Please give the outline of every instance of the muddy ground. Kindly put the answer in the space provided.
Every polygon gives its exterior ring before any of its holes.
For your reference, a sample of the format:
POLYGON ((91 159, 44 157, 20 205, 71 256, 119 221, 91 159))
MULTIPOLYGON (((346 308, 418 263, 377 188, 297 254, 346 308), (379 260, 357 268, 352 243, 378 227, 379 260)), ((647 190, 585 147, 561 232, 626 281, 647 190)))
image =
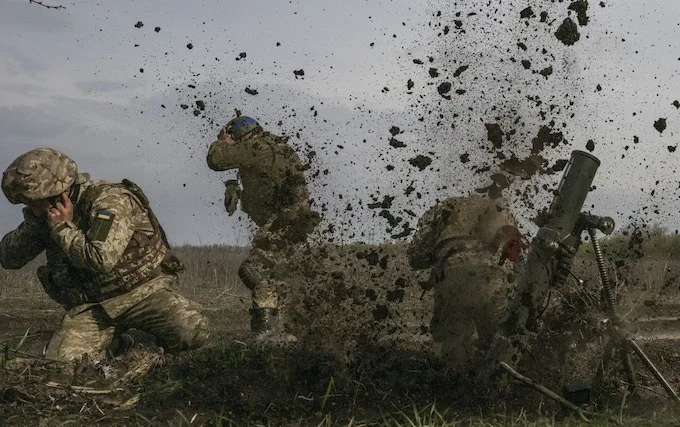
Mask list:
MULTIPOLYGON (((578 423, 578 419, 530 388, 514 382, 507 398, 489 401, 474 395, 474 372, 454 372, 428 334, 434 296, 426 284, 427 272, 414 272, 407 266, 403 245, 380 246, 358 245, 309 248, 312 262, 291 269, 291 276, 305 287, 305 297, 287 294, 286 304, 305 304, 304 309, 288 310, 288 320, 298 336, 298 344, 275 348, 260 347, 248 338, 249 294, 237 280, 236 269, 245 252, 241 249, 212 247, 179 249, 189 268, 184 273, 181 292, 203 304, 212 324, 213 336, 205 348, 184 354, 159 356, 153 345, 96 368, 91 365, 78 366, 73 374, 40 359, 39 354, 62 316, 61 308, 46 298, 28 270, 19 273, 4 271, 0 289, 0 342, 5 350, 0 376, 0 425, 255 425, 259 424, 280 425, 446 425, 457 421, 477 425, 578 423), (148 372, 120 380, 128 368, 140 366, 140 357, 146 357, 148 372), (106 370, 118 373, 107 377, 106 370)), ((584 382, 593 388, 586 409, 615 415, 629 425, 675 425, 679 420, 664 392, 634 356, 635 374, 641 386, 623 411, 619 412, 627 380, 617 357, 604 358, 607 337, 605 317, 602 313, 595 264, 584 251, 576 261, 574 272, 585 284, 554 289, 542 320, 544 324, 533 351, 518 368, 560 394, 565 384, 584 382), (610 360, 600 381, 596 374, 604 359, 610 360)), ((616 263, 618 257, 631 254, 609 254, 610 273, 616 278, 620 306, 640 344, 674 388, 680 386, 680 348, 678 339, 680 304, 675 296, 680 265, 674 251, 665 255, 641 256, 634 262, 616 263)))

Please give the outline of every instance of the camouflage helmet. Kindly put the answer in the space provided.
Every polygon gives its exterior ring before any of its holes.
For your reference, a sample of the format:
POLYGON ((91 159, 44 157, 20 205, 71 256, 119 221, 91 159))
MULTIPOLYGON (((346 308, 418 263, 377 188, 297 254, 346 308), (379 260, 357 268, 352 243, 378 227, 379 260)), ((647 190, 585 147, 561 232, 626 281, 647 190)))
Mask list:
POLYGON ((250 117, 246 116, 239 116, 229 121, 225 126, 224 130, 236 140, 240 140, 241 139, 248 134, 256 130, 262 130, 262 128, 256 120, 250 117))
POLYGON ((77 165, 71 158, 60 152, 51 148, 37 148, 20 156, 11 163, 3 174, 1 187, 4 194, 11 204, 24 204, 37 200, 57 196, 62 193, 75 183, 78 177, 77 165))

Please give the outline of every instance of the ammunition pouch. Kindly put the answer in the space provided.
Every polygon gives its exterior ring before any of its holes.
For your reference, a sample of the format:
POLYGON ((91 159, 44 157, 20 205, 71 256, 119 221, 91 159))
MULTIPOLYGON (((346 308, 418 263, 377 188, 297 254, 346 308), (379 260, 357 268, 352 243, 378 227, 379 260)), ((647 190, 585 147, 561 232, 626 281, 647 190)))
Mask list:
POLYGON ((82 290, 80 283, 74 282, 74 278, 69 275, 57 273, 46 266, 40 266, 37 271, 38 278, 42 285, 44 290, 48 296, 68 310, 81 304, 88 302, 87 298, 82 290))

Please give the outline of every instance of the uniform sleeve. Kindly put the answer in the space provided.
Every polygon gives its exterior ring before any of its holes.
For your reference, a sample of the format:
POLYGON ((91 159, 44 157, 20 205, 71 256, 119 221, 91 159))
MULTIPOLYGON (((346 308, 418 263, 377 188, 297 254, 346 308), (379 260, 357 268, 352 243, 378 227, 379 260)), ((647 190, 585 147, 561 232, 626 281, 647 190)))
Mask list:
POLYGON ((224 171, 248 166, 262 161, 267 158, 272 159, 273 153, 268 145, 258 140, 258 138, 252 138, 248 140, 234 145, 228 145, 226 142, 218 140, 213 142, 208 150, 207 161, 209 168, 216 171, 224 171))
POLYGON ((131 195, 120 189, 106 191, 95 200, 89 213, 90 219, 90 228, 86 230, 78 229, 73 223, 67 222, 57 224, 51 231, 51 235, 68 256, 73 264, 94 272, 103 273, 111 271, 118 262, 130 241, 135 230, 141 223, 146 214, 133 200, 131 195))
POLYGON ((437 260, 434 251, 441 229, 439 224, 441 220, 438 205, 426 211, 427 212, 419 219, 416 231, 407 250, 411 267, 417 270, 431 267, 437 260))
POLYGON ((0 265, 6 269, 18 269, 23 267, 27 263, 37 257, 46 248, 47 227, 42 220, 33 215, 27 207, 23 209, 24 221, 14 230, 5 235, 0 242, 0 265))
POLYGON ((207 157, 207 162, 210 169, 217 171, 221 171, 233 169, 239 167, 239 161, 240 157, 235 145, 229 145, 222 141, 217 140, 212 143, 209 149, 207 157))

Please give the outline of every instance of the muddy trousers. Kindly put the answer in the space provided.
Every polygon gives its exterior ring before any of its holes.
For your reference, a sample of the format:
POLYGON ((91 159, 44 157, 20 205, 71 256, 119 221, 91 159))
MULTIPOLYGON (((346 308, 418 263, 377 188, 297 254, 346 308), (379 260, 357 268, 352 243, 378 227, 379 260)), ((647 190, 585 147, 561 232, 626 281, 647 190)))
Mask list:
POLYGON ((109 317, 101 306, 96 305, 76 314, 65 314, 59 327, 47 347, 45 356, 50 359, 68 361, 81 357, 85 354, 95 360, 107 357, 106 350, 116 333, 132 328, 154 335, 161 346, 167 351, 179 351, 199 347, 205 342, 209 335, 207 319, 201 312, 201 306, 169 289, 160 289, 114 318, 109 317))

